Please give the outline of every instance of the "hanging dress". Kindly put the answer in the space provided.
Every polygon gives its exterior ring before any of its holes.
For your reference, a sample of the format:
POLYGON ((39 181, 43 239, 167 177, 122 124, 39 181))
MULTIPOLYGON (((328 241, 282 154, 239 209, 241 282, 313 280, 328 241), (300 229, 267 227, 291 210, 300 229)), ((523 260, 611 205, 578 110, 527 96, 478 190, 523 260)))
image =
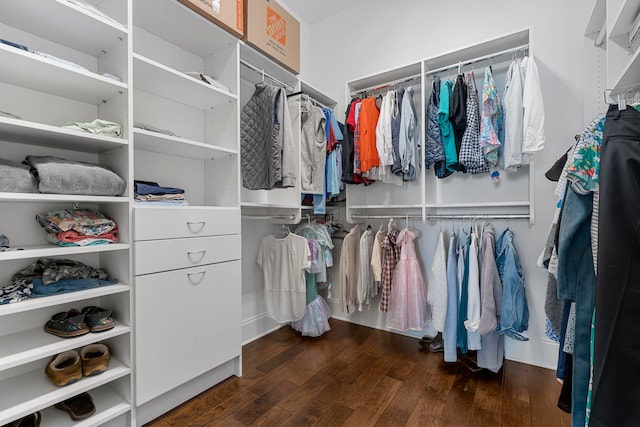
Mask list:
POLYGON ((400 257, 394 273, 391 299, 386 324, 387 328, 401 331, 412 330, 423 330, 426 322, 426 287, 416 255, 413 241, 415 237, 414 232, 406 228, 399 233, 397 242, 400 247, 400 257))
POLYGON ((503 130, 504 120, 503 112, 492 71, 491 67, 485 68, 485 75, 483 87, 482 114, 481 127, 481 147, 483 148, 484 156, 490 166, 496 167, 498 163, 498 157, 502 141, 501 134, 503 130))

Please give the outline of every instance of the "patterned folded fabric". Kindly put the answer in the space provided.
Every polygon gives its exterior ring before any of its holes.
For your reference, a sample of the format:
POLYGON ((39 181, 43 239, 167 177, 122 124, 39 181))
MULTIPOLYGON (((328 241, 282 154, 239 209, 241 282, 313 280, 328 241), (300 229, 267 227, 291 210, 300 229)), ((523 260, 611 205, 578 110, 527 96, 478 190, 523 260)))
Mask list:
POLYGON ((73 260, 66 259, 40 258, 30 265, 14 274, 12 280, 13 282, 24 279, 41 279, 43 284, 47 285, 62 280, 91 279, 108 280, 109 276, 104 270, 95 268, 73 260))
POLYGON ((111 219, 98 212, 87 209, 77 209, 73 210, 59 209, 36 214, 36 220, 46 232, 54 234, 70 231, 74 231, 84 236, 96 237, 117 230, 117 224, 111 219))

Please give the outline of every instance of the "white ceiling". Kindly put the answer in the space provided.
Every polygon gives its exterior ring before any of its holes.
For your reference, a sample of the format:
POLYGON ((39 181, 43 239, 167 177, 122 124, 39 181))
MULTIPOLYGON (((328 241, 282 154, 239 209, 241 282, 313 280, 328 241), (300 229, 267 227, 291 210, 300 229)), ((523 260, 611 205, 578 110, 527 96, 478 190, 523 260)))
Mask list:
POLYGON ((364 0, 278 0, 282 3, 289 9, 310 25, 312 25, 332 15, 352 7, 364 0))

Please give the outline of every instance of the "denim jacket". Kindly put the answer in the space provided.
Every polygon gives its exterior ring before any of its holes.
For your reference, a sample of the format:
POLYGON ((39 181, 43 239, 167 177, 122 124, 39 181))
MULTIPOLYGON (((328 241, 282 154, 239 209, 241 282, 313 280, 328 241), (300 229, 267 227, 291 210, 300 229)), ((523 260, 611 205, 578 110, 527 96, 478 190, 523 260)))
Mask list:
POLYGON ((503 286, 503 293, 502 306, 499 323, 496 329, 499 333, 520 341, 526 341, 529 339, 520 333, 528 330, 528 322, 529 314, 525 291, 525 280, 516 249, 513 243, 513 232, 507 228, 502 234, 496 243, 496 262, 498 270, 503 286))

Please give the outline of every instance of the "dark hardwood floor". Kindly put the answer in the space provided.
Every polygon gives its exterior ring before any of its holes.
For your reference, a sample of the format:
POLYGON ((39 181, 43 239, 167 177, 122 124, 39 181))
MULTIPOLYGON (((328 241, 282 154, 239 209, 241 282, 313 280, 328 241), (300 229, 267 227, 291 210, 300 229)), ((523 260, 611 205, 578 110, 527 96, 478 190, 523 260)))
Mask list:
POLYGON ((508 361, 499 374, 482 371, 474 373, 457 363, 444 363, 442 353, 421 352, 415 339, 332 319, 330 332, 319 338, 304 338, 287 326, 243 347, 243 374, 241 378, 233 377, 210 389, 147 425, 151 427, 218 426, 433 426, 465 426, 570 427, 570 416, 557 409, 556 402, 561 387, 550 370, 508 361))

